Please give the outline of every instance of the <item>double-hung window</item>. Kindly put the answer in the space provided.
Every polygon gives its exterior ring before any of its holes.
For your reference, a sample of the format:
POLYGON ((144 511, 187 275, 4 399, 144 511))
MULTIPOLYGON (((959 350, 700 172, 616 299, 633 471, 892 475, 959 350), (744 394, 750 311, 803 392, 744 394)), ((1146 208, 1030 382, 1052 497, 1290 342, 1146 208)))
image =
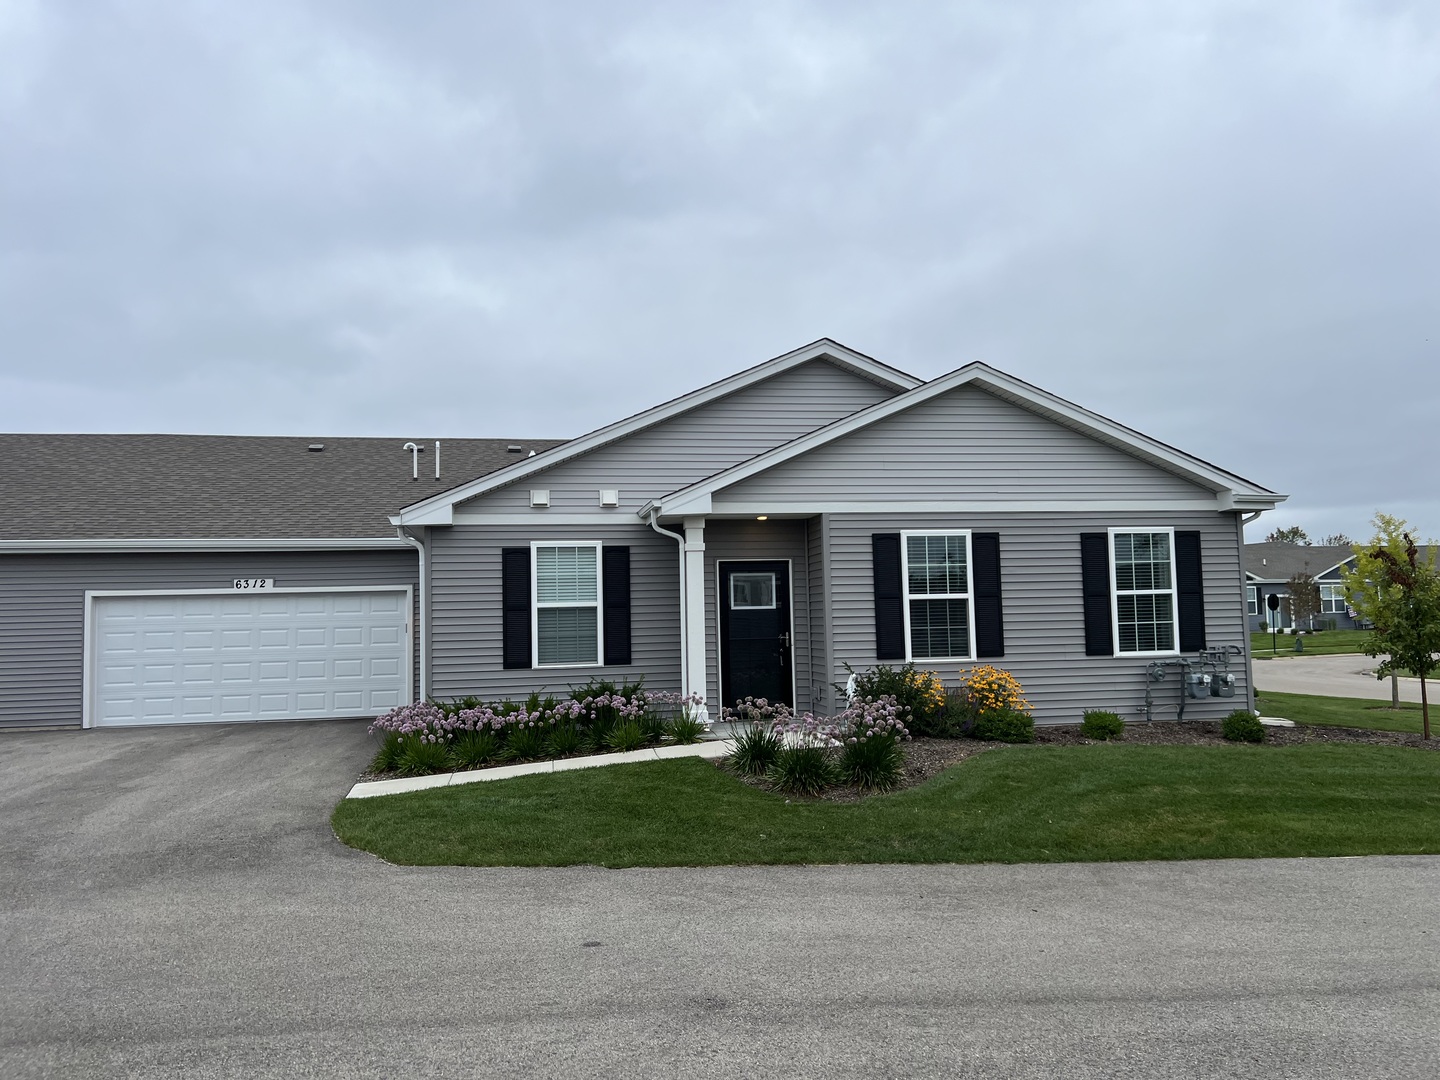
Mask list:
POLYGON ((602 653, 600 617, 600 543, 585 542, 564 544, 532 543, 534 595, 533 600, 533 652, 536 666, 570 666, 599 664, 602 653))
POLYGON ((1252 616, 1259 614, 1258 586, 1246 586, 1246 592, 1247 614, 1252 616))
POLYGON ((970 577, 971 556, 969 531, 902 533, 902 579, 904 583, 904 618, 909 660, 973 660, 973 610, 970 577))
POLYGON ((1117 654, 1170 654, 1177 651, 1178 632, 1174 566, 1174 538, 1173 529, 1135 531, 1111 530, 1113 614, 1117 654))
POLYGON ((1319 584, 1321 613, 1332 614, 1346 612, 1347 598, 1343 584, 1319 584))

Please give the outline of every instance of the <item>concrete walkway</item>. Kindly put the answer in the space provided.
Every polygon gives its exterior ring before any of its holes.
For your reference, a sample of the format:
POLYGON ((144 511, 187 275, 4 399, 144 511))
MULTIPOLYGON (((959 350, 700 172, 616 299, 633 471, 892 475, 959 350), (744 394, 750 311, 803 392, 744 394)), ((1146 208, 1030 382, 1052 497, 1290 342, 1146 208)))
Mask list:
MULTIPOLYGON (((1379 660, 1362 654, 1341 654, 1337 655, 1281 657, 1269 660, 1255 659, 1253 664, 1254 680, 1257 689, 1265 691, 1389 701, 1391 694, 1390 679, 1378 680, 1371 673, 1379 660)), ((1399 682, 1401 701, 1418 703, 1421 699, 1419 679, 1401 678, 1399 682)), ((1428 695, 1435 701, 1437 687, 1431 684, 1428 695)))
POLYGON ((690 757, 712 759, 726 757, 735 746, 732 740, 705 740, 691 745, 672 745, 633 751, 536 762, 414 777, 356 783, 347 794, 347 798, 365 798, 396 794, 438 787, 506 779, 522 776, 622 764, 690 757))

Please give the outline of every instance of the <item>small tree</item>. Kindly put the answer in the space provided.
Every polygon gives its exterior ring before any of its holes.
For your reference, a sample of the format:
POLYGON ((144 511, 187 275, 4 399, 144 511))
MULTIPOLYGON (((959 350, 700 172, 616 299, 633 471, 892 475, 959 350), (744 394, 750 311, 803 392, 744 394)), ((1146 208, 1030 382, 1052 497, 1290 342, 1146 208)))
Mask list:
POLYGON ((1299 525, 1272 531, 1266 538, 1266 542, 1274 542, 1305 546, 1309 546, 1311 542, 1307 534, 1299 525))
POLYGON ((1323 546, 1353 546, 1354 542, 1344 533, 1336 533, 1325 536, 1319 543, 1323 546))
POLYGON ((1312 575, 1302 570, 1294 575, 1287 583, 1290 596, 1290 612, 1294 626, 1298 629, 1303 621, 1308 628, 1313 629, 1313 619, 1320 609, 1321 600, 1319 587, 1312 575))
POLYGON ((1440 651, 1440 575, 1435 564, 1436 546, 1431 544, 1428 559, 1419 559, 1418 550, 1403 520, 1377 513, 1377 537, 1369 548, 1356 547, 1356 569, 1341 569, 1354 609, 1375 624, 1374 634, 1364 650, 1372 657, 1386 656, 1375 672, 1379 679, 1406 669, 1420 679, 1424 739, 1430 739, 1427 680, 1440 665, 1435 654, 1440 651))

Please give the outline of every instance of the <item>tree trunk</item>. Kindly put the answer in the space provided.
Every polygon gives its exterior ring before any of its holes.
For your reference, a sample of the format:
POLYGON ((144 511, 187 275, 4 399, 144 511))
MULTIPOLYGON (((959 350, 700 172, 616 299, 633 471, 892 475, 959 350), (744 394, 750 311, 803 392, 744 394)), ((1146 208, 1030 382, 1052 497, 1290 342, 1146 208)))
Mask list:
POLYGON ((1399 710, 1401 706, 1400 701, 1398 683, 1398 676, 1393 670, 1391 675, 1392 691, 1392 709, 1399 710))

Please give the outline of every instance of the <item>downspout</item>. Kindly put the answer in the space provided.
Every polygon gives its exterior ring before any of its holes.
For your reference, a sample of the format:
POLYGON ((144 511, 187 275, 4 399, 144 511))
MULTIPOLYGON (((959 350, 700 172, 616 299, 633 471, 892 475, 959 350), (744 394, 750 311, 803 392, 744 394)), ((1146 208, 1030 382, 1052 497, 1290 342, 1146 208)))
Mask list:
POLYGON ((657 512, 653 507, 649 514, 649 525, 659 534, 677 541, 677 558, 679 566, 680 661, 681 689, 682 696, 688 696, 691 692, 688 679, 687 658, 686 578, 684 548, 684 536, 660 527, 657 521, 657 512))
MULTIPOLYGON (((1245 542, 1244 537, 1244 527, 1262 515, 1263 511, 1256 511, 1238 516, 1237 540, 1242 558, 1241 590, 1243 619, 1244 633, 1242 634, 1248 709, 1252 714, 1258 715, 1257 693, 1254 683, 1254 669, 1251 648, 1251 638, 1249 618, 1246 608, 1245 573, 1243 558, 1245 542)), ((1260 604, 1260 591, 1257 585, 1257 612, 1262 610, 1260 604)))
POLYGON ((426 547, 423 541, 416 537, 404 526, 397 526, 397 534, 401 540, 417 550, 419 559, 418 565, 419 599, 417 640, 419 655, 419 689, 417 701, 425 701, 429 699, 428 643, 427 624, 427 576, 426 547))

